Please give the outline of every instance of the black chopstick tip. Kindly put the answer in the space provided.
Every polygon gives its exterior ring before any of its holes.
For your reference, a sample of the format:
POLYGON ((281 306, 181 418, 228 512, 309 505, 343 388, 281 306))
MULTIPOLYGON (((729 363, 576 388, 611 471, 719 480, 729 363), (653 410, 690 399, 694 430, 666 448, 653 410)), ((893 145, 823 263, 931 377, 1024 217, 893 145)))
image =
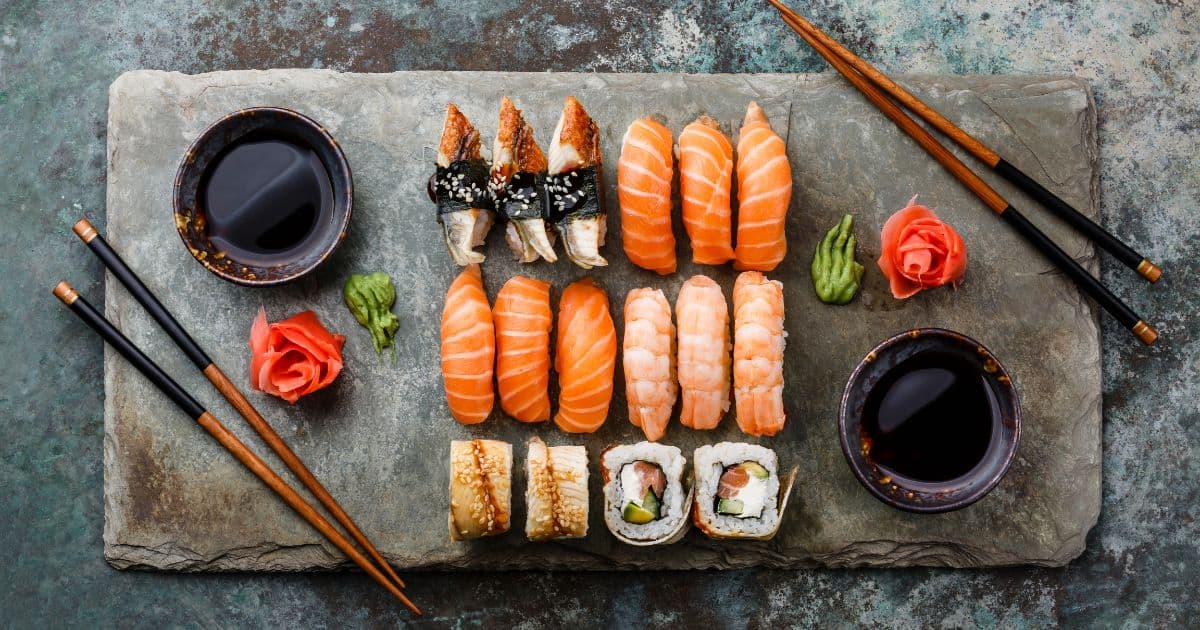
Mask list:
POLYGON ((1137 272, 1147 280, 1152 283, 1156 283, 1162 274, 1162 269, 1147 259, 1143 259, 1137 268, 1137 272))
POLYGON ((89 243, 99 235, 97 231, 87 218, 82 218, 74 224, 73 229, 74 233, 85 243, 89 243))
POLYGON ((53 294, 65 304, 65 305, 70 306, 78 299, 79 295, 66 281, 60 281, 53 289, 53 294))

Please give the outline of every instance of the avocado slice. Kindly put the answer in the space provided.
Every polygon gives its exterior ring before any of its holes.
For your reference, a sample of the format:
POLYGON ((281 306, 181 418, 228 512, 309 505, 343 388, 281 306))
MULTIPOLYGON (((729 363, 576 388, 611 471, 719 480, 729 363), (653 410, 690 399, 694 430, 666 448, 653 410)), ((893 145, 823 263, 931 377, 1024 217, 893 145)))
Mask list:
POLYGON ((658 519, 661 515, 661 502, 651 489, 647 488, 642 500, 642 505, 643 509, 653 514, 653 519, 658 519))
POLYGON ((727 499, 723 498, 718 500, 717 507, 717 512, 720 514, 740 516, 744 510, 744 506, 743 502, 737 499, 727 499))
POLYGON ((645 524, 650 522, 657 517, 655 513, 638 506, 635 502, 630 501, 625 506, 622 513, 622 519, 628 523, 637 524, 645 524))
POLYGON ((756 462, 752 461, 743 462, 742 464, 743 469, 748 473, 758 479, 766 479, 769 475, 768 471, 763 466, 756 462))

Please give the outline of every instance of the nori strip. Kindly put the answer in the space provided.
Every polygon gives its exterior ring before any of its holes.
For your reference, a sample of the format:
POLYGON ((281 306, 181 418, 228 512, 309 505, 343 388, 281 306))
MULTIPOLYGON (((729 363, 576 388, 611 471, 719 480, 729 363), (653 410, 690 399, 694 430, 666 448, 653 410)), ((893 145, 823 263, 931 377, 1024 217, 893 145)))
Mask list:
POLYGON ((546 180, 546 217, 558 226, 575 220, 593 217, 603 212, 599 194, 598 170, 594 165, 559 174, 548 176, 546 180))
POLYGON ((443 215, 453 212, 475 208, 491 210, 494 206, 494 201, 488 189, 489 169, 484 159, 454 161, 448 168, 438 166, 430 182, 429 192, 437 205, 439 222, 443 215))
POLYGON ((516 220, 544 218, 546 194, 545 190, 546 180, 542 173, 518 172, 512 176, 507 185, 494 192, 497 207, 505 218, 516 220))

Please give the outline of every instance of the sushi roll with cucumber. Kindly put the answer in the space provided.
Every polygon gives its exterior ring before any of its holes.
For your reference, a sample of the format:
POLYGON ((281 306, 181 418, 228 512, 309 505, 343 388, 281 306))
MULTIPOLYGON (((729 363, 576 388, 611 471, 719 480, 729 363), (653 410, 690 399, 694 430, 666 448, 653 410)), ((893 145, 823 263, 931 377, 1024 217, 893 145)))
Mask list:
POLYGON ((587 453, 584 446, 563 446, 549 447, 540 439, 534 436, 529 443, 527 461, 527 489, 526 494, 527 510, 526 535, 530 541, 542 541, 567 538, 582 538, 587 535, 589 510, 587 453))
POLYGON ((696 479, 696 499, 692 509, 695 526, 713 539, 737 539, 770 540, 778 531, 798 469, 794 467, 787 475, 780 477, 776 454, 770 449, 753 444, 723 442, 699 447, 694 454, 694 471, 696 479))
POLYGON ((688 514, 692 498, 691 487, 684 487, 683 472, 686 461, 677 447, 644 441, 636 444, 611 447, 602 454, 601 468, 603 473, 605 506, 604 516, 606 525, 616 538, 630 545, 645 546, 674 543, 682 538, 690 524, 688 514))
POLYGON ((479 440, 459 441, 451 441, 450 453, 449 516, 449 532, 451 540, 458 541, 503 534, 509 530, 511 513, 511 483, 512 447, 510 443, 494 440, 479 440))

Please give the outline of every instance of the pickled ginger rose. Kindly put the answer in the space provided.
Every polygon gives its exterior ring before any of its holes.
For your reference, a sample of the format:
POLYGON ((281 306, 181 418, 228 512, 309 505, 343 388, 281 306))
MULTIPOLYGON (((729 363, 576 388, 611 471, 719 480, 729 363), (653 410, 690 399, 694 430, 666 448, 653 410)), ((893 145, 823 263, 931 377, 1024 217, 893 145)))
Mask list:
POLYGON ((301 397, 326 387, 337 377, 343 366, 341 350, 346 337, 332 334, 324 327, 312 311, 307 310, 279 322, 268 323, 265 310, 261 308, 251 327, 250 343, 252 354, 250 369, 250 380, 253 388, 281 398, 293 404, 301 397))
POLYGON ((950 284, 956 285, 965 272, 967 260, 964 242, 953 228, 939 219, 933 211, 916 203, 915 195, 906 207, 893 214, 884 225, 881 236, 882 252, 877 264, 889 281, 892 294, 896 299, 905 299, 924 289, 950 284))

